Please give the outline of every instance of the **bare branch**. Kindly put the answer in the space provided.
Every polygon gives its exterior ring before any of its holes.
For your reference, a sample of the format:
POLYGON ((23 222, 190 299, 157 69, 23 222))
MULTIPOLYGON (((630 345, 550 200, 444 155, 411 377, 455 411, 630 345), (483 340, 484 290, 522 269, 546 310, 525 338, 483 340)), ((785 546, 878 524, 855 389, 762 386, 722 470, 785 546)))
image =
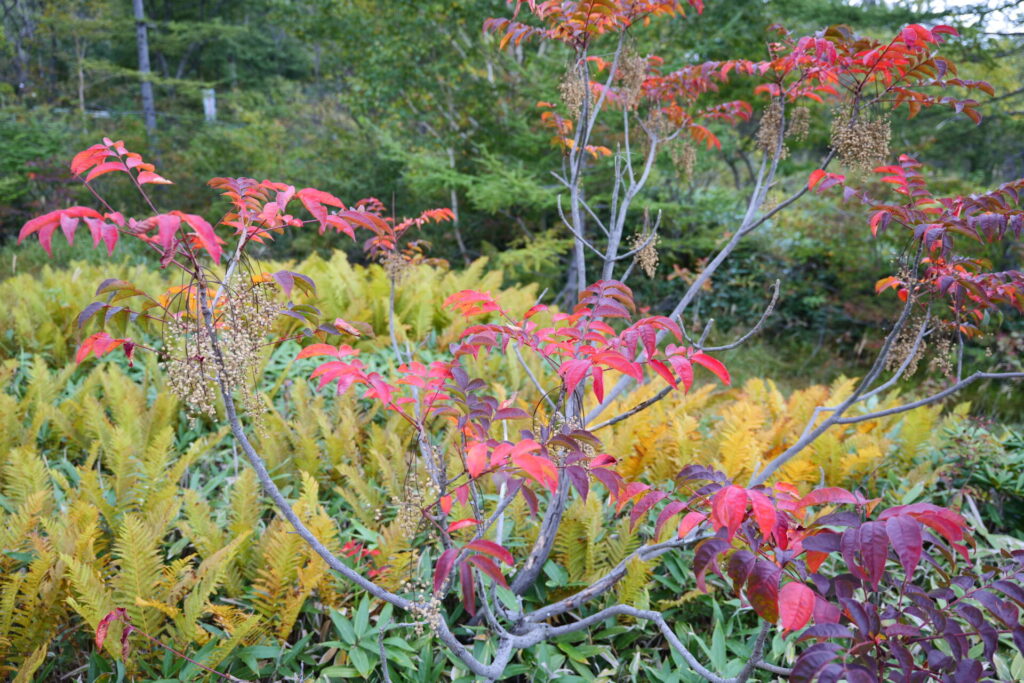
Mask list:
POLYGON ((557 409, 556 405, 549 395, 549 392, 544 390, 538 379, 526 363, 518 347, 518 344, 512 346, 514 352, 519 362, 535 387, 553 410, 557 409))
POLYGON ((557 208, 561 219, 566 228, 570 231, 579 243, 581 243, 603 259, 604 255, 598 249, 573 227, 565 215, 561 203, 561 195, 558 195, 557 200, 557 208))
POLYGON ((729 344, 718 346, 706 347, 700 346, 705 351, 709 351, 713 352, 730 350, 741 345, 758 333, 763 327, 773 312, 778 301, 780 290, 780 280, 777 278, 774 284, 772 297, 767 307, 758 321, 748 332, 729 344))
POLYGON ((674 387, 667 385, 656 394, 650 398, 645 400, 623 413, 617 416, 589 428, 591 432, 613 425, 626 419, 648 408, 663 399, 674 390, 674 387))
POLYGON ((1001 373, 981 372, 976 372, 966 378, 934 394, 922 399, 886 409, 860 415, 847 417, 836 417, 833 424, 853 424, 865 421, 872 420, 904 412, 935 403, 961 390, 965 387, 979 380, 989 379, 994 380, 1011 380, 1024 379, 1024 372, 1005 372, 1001 373))
POLYGON ((809 445, 832 426, 837 424, 836 420, 851 406, 860 400, 862 395, 870 386, 882 370, 893 345, 910 316, 915 299, 914 295, 909 295, 900 316, 887 336, 873 366, 850 396, 838 406, 833 408, 821 407, 815 409, 803 432, 794 444, 773 459, 759 472, 752 477, 750 487, 762 484, 783 465, 809 445), (825 410, 834 413, 817 427, 812 427, 819 414, 825 410))

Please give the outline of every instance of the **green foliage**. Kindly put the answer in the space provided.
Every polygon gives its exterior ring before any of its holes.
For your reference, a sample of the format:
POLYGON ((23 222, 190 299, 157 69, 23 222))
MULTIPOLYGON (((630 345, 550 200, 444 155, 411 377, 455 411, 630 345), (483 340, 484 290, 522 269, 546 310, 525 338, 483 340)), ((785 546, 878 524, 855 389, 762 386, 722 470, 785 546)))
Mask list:
MULTIPOLYGON (((150 360, 128 369, 121 361, 78 370, 55 350, 75 343, 74 317, 105 272, 79 263, 70 271, 49 270, 0 283, 6 295, 24 302, 22 314, 10 309, 0 411, 0 548, 5 577, 0 584, 0 642, 12 671, 57 671, 88 663, 95 676, 117 668, 118 638, 108 638, 103 656, 86 656, 90 630, 111 607, 125 605, 136 624, 192 658, 242 677, 287 675, 300 669, 332 678, 379 677, 379 628, 386 628, 387 614, 366 611, 363 597, 330 577, 321 561, 263 501, 255 478, 206 421, 189 420, 159 380, 150 360), (333 632, 321 651, 313 651, 314 633, 333 632)), ((255 439, 276 479, 315 532, 339 553, 351 541, 378 554, 351 558, 383 572, 376 579, 389 588, 428 581, 431 561, 420 553, 424 530, 403 513, 428 481, 402 449, 410 430, 403 419, 371 410, 369 403, 317 391, 305 380, 315 360, 293 360, 298 343, 289 342, 269 356, 261 389, 269 408, 255 439)), ((1020 502, 1018 440, 969 428, 964 406, 945 416, 932 407, 827 434, 781 475, 809 487, 821 482, 860 488, 898 501, 918 499, 927 487, 940 502, 968 492, 992 533, 1010 531, 1020 502)), ((776 453, 816 405, 843 397, 849 381, 784 392, 768 380, 750 379, 738 388, 717 392, 710 383, 664 401, 603 433, 607 449, 624 455, 618 469, 629 478, 660 482, 691 462, 714 464, 741 476, 776 453)), ((724 596, 693 592, 687 555, 666 555, 647 563, 633 562, 611 600, 668 610, 676 622, 692 625, 683 640, 712 659, 743 657, 753 621, 735 614, 724 596)), ((636 646, 642 626, 611 620, 602 631, 561 640, 525 653, 509 671, 544 671, 550 680, 613 680, 653 677, 671 667, 680 681, 694 680, 670 653, 636 646)), ((594 494, 570 506, 534 601, 556 600, 620 563, 650 529, 610 515, 594 494)), ((420 267, 410 272, 397 293, 400 340, 426 339, 425 354, 447 345, 462 324, 438 305, 449 294, 472 285, 492 289, 509 310, 526 310, 536 298, 536 289, 500 289, 501 275, 480 263, 463 272, 420 267)), ((353 266, 340 253, 328 259, 313 256, 299 267, 321 284, 320 302, 348 319, 369 320, 378 336, 386 333, 386 311, 376 303, 388 289, 382 269, 353 266)), ((423 637, 403 627, 384 635, 393 680, 430 680, 452 663, 423 637)), ((545 417, 539 394, 514 358, 482 356, 466 363, 495 381, 494 391, 545 417)), ((133 655, 126 671, 143 679, 196 677, 198 668, 152 651, 133 655)), ((506 510, 506 534, 528 544, 536 533, 536 522, 519 498, 506 510)), ((162 277, 130 269, 115 273, 160 290, 162 277)), ((368 366, 385 369, 394 362, 387 350, 363 355, 368 366)), ((784 660, 788 645, 780 640, 771 645, 784 660)), ((456 503, 452 518, 472 514, 456 503)), ((871 408, 898 400, 890 395, 871 408)))

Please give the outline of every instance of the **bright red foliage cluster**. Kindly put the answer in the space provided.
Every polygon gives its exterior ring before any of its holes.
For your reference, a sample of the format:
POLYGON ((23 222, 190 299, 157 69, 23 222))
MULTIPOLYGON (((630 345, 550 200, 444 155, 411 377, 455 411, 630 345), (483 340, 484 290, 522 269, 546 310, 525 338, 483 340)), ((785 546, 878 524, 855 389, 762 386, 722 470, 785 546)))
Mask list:
MULTIPOLYGON (((906 277, 890 276, 878 281, 876 291, 895 289, 904 301, 912 288, 947 300, 961 332, 971 337, 979 332, 978 325, 988 313, 1003 305, 1024 312, 1024 273, 1015 269, 993 272, 990 263, 983 259, 964 256, 956 250, 957 241, 964 239, 982 244, 999 242, 1009 237, 1020 239, 1024 232, 1024 211, 1020 207, 1021 191, 1024 187, 1024 180, 1013 181, 986 193, 948 197, 936 196, 929 187, 921 162, 905 154, 900 156, 898 164, 875 168, 882 182, 890 186, 901 199, 901 203, 876 198, 871 192, 844 186, 844 198, 857 200, 868 206, 871 214, 869 224, 872 234, 877 236, 896 226, 904 228, 923 249, 922 269, 912 281, 906 277)), ((845 183, 845 176, 818 170, 810 178, 809 187, 821 191, 845 183)))
MULTIPOLYGON (((500 45, 502 49, 510 43, 518 45, 524 41, 535 37, 563 42, 579 49, 585 48, 591 40, 604 34, 621 31, 639 22, 649 21, 651 17, 661 15, 684 14, 684 9, 679 0, 513 0, 515 7, 512 18, 492 18, 484 22, 484 31, 503 34, 500 45), (515 20, 524 5, 528 7, 529 11, 545 23, 546 28, 537 28, 515 20)), ((703 0, 688 0, 688 4, 698 12, 703 11, 703 0)))

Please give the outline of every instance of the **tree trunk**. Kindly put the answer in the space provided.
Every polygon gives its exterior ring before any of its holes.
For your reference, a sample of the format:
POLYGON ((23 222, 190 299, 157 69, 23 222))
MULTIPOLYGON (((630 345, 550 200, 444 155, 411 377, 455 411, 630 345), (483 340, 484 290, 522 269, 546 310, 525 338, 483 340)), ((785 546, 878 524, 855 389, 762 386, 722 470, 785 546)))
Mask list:
POLYGON ((151 72, 149 55, 148 34, 143 5, 143 0, 132 0, 133 10, 136 27, 136 36, 138 56, 138 68, 141 78, 141 95, 144 120, 147 133, 151 138, 155 135, 156 127, 156 116, 152 83, 150 79, 151 72))
POLYGON ((74 43, 76 62, 78 103, 79 103, 80 115, 84 118, 86 114, 85 85, 84 62, 86 51, 85 40, 75 35, 74 43))
MULTIPOLYGON (((465 264, 468 266, 471 262, 463 240, 459 226, 459 215, 458 196, 456 188, 452 187, 450 190, 450 207, 453 213, 453 231, 457 246, 465 264)), ((452 171, 456 169, 454 148, 448 146, 447 151, 449 162, 449 166, 452 171)))
POLYGON ((16 0, 10 13, 13 22, 18 23, 11 32, 11 38, 14 49, 14 62, 16 73, 16 91, 20 98, 28 95, 31 87, 31 77, 29 67, 30 54, 26 44, 33 38, 35 26, 32 20, 29 9, 24 2, 16 0))

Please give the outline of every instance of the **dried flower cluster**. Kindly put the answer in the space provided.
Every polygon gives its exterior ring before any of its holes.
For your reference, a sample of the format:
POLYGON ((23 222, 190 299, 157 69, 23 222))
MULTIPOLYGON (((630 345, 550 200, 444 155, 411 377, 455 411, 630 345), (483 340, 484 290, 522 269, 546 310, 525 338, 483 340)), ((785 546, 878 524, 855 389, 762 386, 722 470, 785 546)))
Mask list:
POLYGON ((659 260, 659 254, 657 250, 657 245, 661 237, 646 229, 635 234, 632 241, 631 250, 637 250, 634 256, 634 262, 644 273, 650 279, 654 278, 659 260))
POLYGON ((648 60, 636 53, 632 46, 628 46, 622 53, 618 67, 618 75, 621 84, 620 95, 623 107, 631 110, 637 108, 641 101, 642 95, 642 86, 647 76, 648 60))
POLYGON ((893 371, 899 368, 913 354, 908 363, 905 376, 910 377, 916 373, 919 364, 924 356, 926 347, 925 338, 920 341, 915 350, 914 346, 923 320, 920 316, 912 315, 898 335, 893 344, 889 355, 886 359, 886 370, 893 371))
POLYGON ((165 331, 168 385, 183 400, 194 415, 215 416, 215 400, 219 389, 218 380, 239 397, 244 410, 256 423, 266 407, 254 386, 257 373, 261 367, 261 349, 279 313, 279 306, 271 300, 269 290, 277 286, 271 283, 251 281, 237 289, 226 283, 214 314, 214 325, 224 367, 218 368, 211 338, 197 307, 189 306, 178 316, 168 321, 165 331))
POLYGON ((410 270, 410 264, 407 258, 401 253, 396 250, 383 252, 380 258, 381 264, 388 278, 394 282, 396 286, 401 284, 410 270))
POLYGON ((801 141, 806 140, 810 129, 810 110, 805 106, 798 106, 793 109, 788 118, 788 123, 786 133, 786 137, 795 141, 801 141))
MULTIPOLYGON (((418 601, 412 606, 412 612, 422 618, 431 629, 436 631, 440 623, 441 618, 441 599, 437 596, 431 595, 424 600, 418 601)), ((419 636, 423 634, 423 630, 421 622, 414 625, 414 632, 419 636)))
POLYGON ((440 494, 434 484, 428 481, 413 480, 407 481, 401 496, 393 496, 391 502, 397 511, 394 523, 405 537, 412 538, 418 533, 424 521, 424 509, 429 505, 435 503, 440 494))
POLYGON ((932 348, 932 356, 929 367, 933 370, 938 371, 948 378, 952 378, 955 372, 954 363, 954 327, 944 333, 936 336, 932 348))
POLYGON ((677 171, 682 179, 687 180, 692 179, 696 161, 696 147, 689 141, 678 138, 673 140, 669 147, 669 153, 671 160, 677 171))
MULTIPOLYGON (((776 98, 766 108, 761 118, 755 139, 756 146, 767 155, 774 157, 779 146, 780 136, 782 136, 785 123, 784 105, 781 100, 776 98)), ((788 148, 783 144, 778 158, 783 159, 788 156, 788 148)))
POLYGON ((675 131, 676 127, 664 112, 657 108, 652 108, 648 115, 643 123, 643 128, 647 135, 643 138, 642 153, 645 158, 650 152, 652 141, 655 143, 661 143, 675 131))
POLYGON ((891 127, 887 117, 873 118, 865 112, 859 112, 855 117, 851 111, 841 110, 834 114, 831 132, 831 146, 843 164, 852 170, 867 171, 885 163, 890 154, 891 127))
POLYGON ((573 63, 568 66, 559 84, 559 94, 572 119, 578 119, 583 109, 585 98, 589 98, 589 89, 578 66, 573 63))

